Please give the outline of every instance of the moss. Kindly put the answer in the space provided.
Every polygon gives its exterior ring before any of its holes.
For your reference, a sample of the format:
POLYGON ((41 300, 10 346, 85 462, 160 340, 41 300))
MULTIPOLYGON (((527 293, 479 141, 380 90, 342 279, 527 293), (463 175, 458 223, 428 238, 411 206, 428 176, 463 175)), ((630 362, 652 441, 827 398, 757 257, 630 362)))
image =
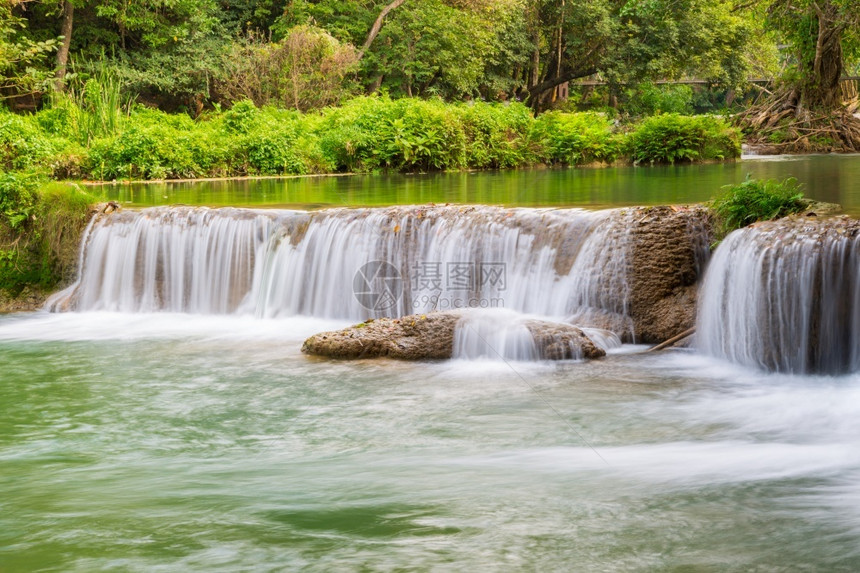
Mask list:
POLYGON ((80 237, 92 213, 90 205, 98 201, 98 197, 85 190, 81 185, 73 183, 46 182, 28 194, 27 218, 23 221, 6 217, 0 220, 0 290, 13 297, 20 297, 22 293, 43 292, 50 291, 74 279, 80 237))

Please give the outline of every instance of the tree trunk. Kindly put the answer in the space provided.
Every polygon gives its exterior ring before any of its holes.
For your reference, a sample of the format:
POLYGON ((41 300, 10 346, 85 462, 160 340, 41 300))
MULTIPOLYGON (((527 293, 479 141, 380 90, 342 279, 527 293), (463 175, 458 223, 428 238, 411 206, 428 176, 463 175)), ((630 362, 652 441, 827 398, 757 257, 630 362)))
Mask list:
POLYGON ((65 0, 63 6, 63 18, 61 30, 61 35, 63 36, 63 40, 57 52, 57 66, 55 86, 56 91, 60 92, 64 91, 64 79, 66 74, 70 48, 73 26, 74 6, 70 0, 65 0))
POLYGON ((817 8, 818 26, 815 56, 813 61, 806 63, 806 67, 811 69, 802 70, 804 79, 801 88, 800 107, 811 109, 833 110, 842 106, 840 82, 843 71, 842 37, 845 23, 839 21, 839 10, 830 2, 823 2, 823 7, 817 8))
POLYGON ((384 22, 384 20, 388 13, 402 5, 406 0, 394 0, 391 3, 384 7, 376 19, 361 49, 358 53, 358 59, 360 60, 371 45, 380 32, 384 22))
POLYGON ((556 77, 548 79, 532 87, 528 91, 531 105, 534 109, 538 110, 544 94, 549 90, 551 90, 563 83, 576 79, 587 77, 597 73, 597 68, 589 68, 585 69, 579 69, 569 70, 556 77))

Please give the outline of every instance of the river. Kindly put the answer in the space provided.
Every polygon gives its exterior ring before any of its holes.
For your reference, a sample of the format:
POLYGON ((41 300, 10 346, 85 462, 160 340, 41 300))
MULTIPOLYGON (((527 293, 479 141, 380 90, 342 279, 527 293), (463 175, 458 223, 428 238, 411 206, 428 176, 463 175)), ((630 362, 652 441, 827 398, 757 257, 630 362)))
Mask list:
POLYGON ((294 208, 308 209, 337 206, 371 206, 433 203, 492 204, 527 207, 576 207, 599 208, 635 205, 681 204, 705 201, 720 191, 721 186, 741 182, 746 177, 785 179, 793 176, 803 184, 807 195, 817 200, 842 204, 848 213, 860 216, 860 155, 820 155, 808 156, 746 157, 743 161, 697 165, 519 170, 491 172, 461 172, 434 174, 359 175, 335 177, 314 177, 110 185, 103 188, 108 198, 130 207, 179 204, 194 205, 294 208))
MULTIPOLYGON (((298 316, 164 312, 39 312, 0 317, 0 571, 463 571, 860 571, 860 374, 825 376, 765 373, 681 349, 650 355, 643 346, 623 345, 596 361, 531 362, 475 360, 412 363, 387 360, 339 361, 308 357, 299 351, 305 337, 352 321, 298 316)), ((603 206, 603 196, 563 203, 567 189, 550 190, 549 179, 614 177, 609 169, 395 177, 379 203, 431 201, 416 190, 397 195, 414 182, 437 202, 472 196, 455 181, 474 181, 484 202, 517 203, 518 194, 498 181, 520 181, 527 205, 603 206)), ((342 196, 340 185, 372 188, 372 177, 242 183, 228 192, 226 184, 191 186, 163 186, 171 203, 219 204, 229 202, 282 207, 374 203, 358 188, 342 196), (293 184, 316 190, 290 196, 293 184), (273 187, 263 199, 252 186, 273 187)), ((726 166, 691 167, 686 201, 718 182, 695 173, 731 173, 764 168, 779 171, 792 161, 755 161, 726 166)), ((607 186, 606 203, 675 202, 655 182, 646 201, 635 201, 638 182, 629 188, 607 186)), ((841 169, 839 192, 807 184, 812 197, 860 205, 841 169)), ((638 177, 674 180, 667 171, 634 170, 638 177)), ((857 170, 859 159, 823 157, 800 161, 844 161, 857 170)))

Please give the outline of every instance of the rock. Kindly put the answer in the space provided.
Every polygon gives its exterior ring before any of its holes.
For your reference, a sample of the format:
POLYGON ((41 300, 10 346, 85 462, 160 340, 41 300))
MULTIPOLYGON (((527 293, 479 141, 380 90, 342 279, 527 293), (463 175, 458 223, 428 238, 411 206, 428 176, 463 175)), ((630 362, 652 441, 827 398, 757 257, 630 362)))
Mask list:
POLYGON ((599 347, 579 328, 570 324, 533 320, 525 320, 525 325, 531 333, 541 359, 548 360, 588 359, 599 358, 605 356, 605 351, 599 347))
MULTIPOLYGON (((396 319, 387 318, 372 320, 338 331, 320 333, 310 337, 303 343, 302 352, 315 355, 348 359, 386 357, 407 360, 448 359, 452 357, 456 330, 463 316, 462 311, 445 311, 418 315, 411 315, 396 319)), ((572 325, 533 319, 524 319, 523 323, 532 335, 540 358, 551 360, 597 358, 605 355, 605 351, 599 347, 579 328, 572 325)))
POLYGON ((350 359, 384 357, 408 360, 435 359, 449 359, 452 355, 455 328, 461 314, 454 312, 435 312, 424 315, 410 315, 397 319, 385 318, 372 320, 338 331, 326 332, 312 336, 304 342, 301 352, 329 357, 350 359))
POLYGON ((708 259, 713 235, 710 214, 705 206, 659 206, 616 210, 597 231, 604 234, 600 249, 590 266, 600 269, 600 278, 590 290, 590 299, 569 318, 575 325, 603 328, 615 332, 626 342, 659 343, 694 326, 696 314, 696 286, 708 259))
POLYGON ((710 214, 705 207, 698 206, 686 208, 660 206, 638 210, 635 224, 631 231, 634 238, 629 260, 629 291, 630 314, 634 327, 635 341, 646 343, 659 343, 693 327, 696 319, 697 284, 710 255, 710 246, 713 236, 710 214))
POLYGON ((40 290, 29 287, 25 287, 17 296, 12 296, 4 290, 0 289, 0 314, 18 312, 26 312, 35 311, 41 309, 44 305, 48 295, 40 290))

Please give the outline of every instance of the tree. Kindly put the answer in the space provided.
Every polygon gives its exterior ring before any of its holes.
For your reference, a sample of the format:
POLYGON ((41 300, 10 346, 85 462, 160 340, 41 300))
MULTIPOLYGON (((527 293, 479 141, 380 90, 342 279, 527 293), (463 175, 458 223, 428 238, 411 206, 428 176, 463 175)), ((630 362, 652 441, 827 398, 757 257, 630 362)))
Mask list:
POLYGON ((26 20, 16 15, 14 9, 23 7, 25 0, 11 0, 0 5, 0 99, 5 99, 39 91, 44 88, 50 76, 49 68, 43 64, 47 56, 57 48, 57 40, 51 39, 42 41, 34 40, 23 33, 26 27, 26 20))
POLYGON ((769 24, 787 45, 787 69, 773 94, 739 116, 739 124, 747 131, 749 142, 763 144, 779 152, 837 151, 860 151, 860 121, 844 105, 840 83, 846 66, 856 64, 860 47, 860 0, 769 0, 766 5, 769 24))
POLYGON ((311 26, 303 25, 292 28, 283 39, 277 42, 267 42, 252 35, 246 41, 234 44, 230 52, 225 55, 222 75, 218 83, 218 93, 227 103, 250 98, 257 106, 270 105, 306 110, 318 108, 337 103, 346 96, 354 93, 349 78, 355 70, 358 57, 353 46, 341 43, 323 30, 311 26))
POLYGON ((533 26, 538 32, 535 37, 533 63, 526 94, 536 108, 543 107, 555 87, 563 83, 597 74, 613 83, 636 82, 649 79, 672 79, 688 76, 695 76, 725 85, 736 85, 745 79, 747 69, 743 51, 750 38, 751 29, 748 21, 736 12, 733 0, 643 0, 635 2, 624 0, 584 0, 574 3, 540 0, 530 0, 533 26))
POLYGON ((840 83, 846 63, 844 56, 855 57, 860 41, 860 0, 777 0, 770 5, 769 15, 772 25, 781 32, 790 45, 796 64, 795 72, 786 78, 791 87, 788 104, 798 110, 833 110, 842 107, 842 97, 840 83))

